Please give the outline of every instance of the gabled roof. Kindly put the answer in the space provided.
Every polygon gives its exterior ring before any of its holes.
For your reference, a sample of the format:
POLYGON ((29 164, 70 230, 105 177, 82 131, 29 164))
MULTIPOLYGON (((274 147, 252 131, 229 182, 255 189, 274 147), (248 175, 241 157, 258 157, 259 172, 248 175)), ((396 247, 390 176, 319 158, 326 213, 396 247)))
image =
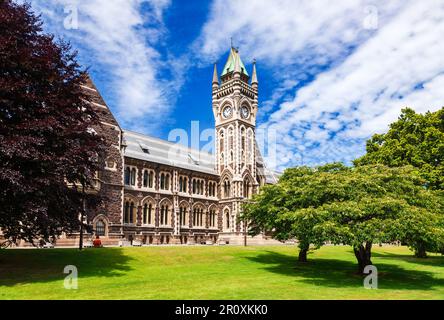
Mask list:
POLYGON ((123 135, 127 146, 124 155, 128 157, 152 162, 181 168, 199 172, 217 175, 217 172, 215 168, 214 157, 211 153, 206 152, 189 148, 180 144, 129 131, 124 131, 123 135))
POLYGON ((234 72, 236 65, 237 59, 238 61, 241 72, 247 76, 249 76, 247 71, 242 61, 238 52, 235 48, 231 47, 230 53, 226 63, 222 72, 221 76, 223 76, 231 72, 234 72))

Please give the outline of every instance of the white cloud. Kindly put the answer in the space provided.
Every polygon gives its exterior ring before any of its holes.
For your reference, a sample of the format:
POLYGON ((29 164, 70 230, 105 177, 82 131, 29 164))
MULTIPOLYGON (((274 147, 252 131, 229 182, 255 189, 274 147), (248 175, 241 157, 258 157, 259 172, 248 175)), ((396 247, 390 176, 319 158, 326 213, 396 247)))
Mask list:
MULTIPOLYGON (((277 65, 284 65, 295 62, 313 65, 313 63, 322 64, 333 57, 338 57, 347 50, 346 45, 355 43, 365 40, 372 32, 364 27, 364 23, 370 14, 368 1, 362 0, 337 1, 333 4, 328 4, 323 0, 306 1, 284 0, 278 0, 271 2, 267 0, 238 1, 234 0, 216 0, 213 4, 208 20, 197 43, 201 54, 210 60, 214 59, 227 50, 229 43, 229 37, 233 36, 235 46, 241 46, 242 54, 250 58, 254 56, 260 60, 277 65), (310 48, 310 54, 298 54, 310 48)), ((399 9, 402 1, 396 0, 382 6, 374 6, 378 11, 378 24, 382 24, 399 9)), ((275 70, 281 74, 284 70, 275 70)), ((386 3, 380 0, 375 3, 386 3)))
POLYGON ((106 82, 108 91, 111 95, 111 103, 114 107, 118 117, 125 127, 133 128, 140 125, 141 119, 148 116, 151 120, 150 126, 146 126, 144 131, 156 129, 154 120, 167 114, 173 105, 167 97, 167 84, 158 80, 164 64, 163 60, 156 48, 165 32, 162 20, 162 13, 170 5, 170 0, 95 0, 83 1, 57 0, 49 2, 42 0, 33 0, 32 5, 37 12, 42 12, 42 17, 45 21, 47 30, 72 41, 75 47, 80 48, 80 54, 83 61, 87 61, 93 70, 103 70, 102 76, 107 78, 106 82), (78 16, 78 30, 70 30, 64 29, 64 21, 69 14, 63 10, 72 4, 77 8, 78 16))
POLYGON ((328 6, 325 1, 299 1, 288 0, 275 1, 272 5, 267 0, 237 1, 216 0, 209 18, 198 41, 204 60, 213 59, 226 50, 226 37, 233 36, 241 48, 241 53, 249 58, 255 55, 261 64, 274 71, 275 79, 285 81, 274 93, 261 112, 270 110, 274 104, 273 112, 263 118, 259 128, 274 128, 278 131, 277 148, 278 169, 303 163, 314 164, 330 161, 350 161, 365 152, 365 139, 374 133, 387 131, 388 124, 397 118, 402 107, 409 106, 420 112, 435 110, 444 104, 444 60, 441 55, 444 50, 444 2, 437 0, 419 1, 373 1, 370 8, 367 1, 338 1, 328 6), (370 14, 376 9, 378 13, 378 27, 375 31, 364 29, 370 14), (300 80, 314 78, 299 88, 300 80))

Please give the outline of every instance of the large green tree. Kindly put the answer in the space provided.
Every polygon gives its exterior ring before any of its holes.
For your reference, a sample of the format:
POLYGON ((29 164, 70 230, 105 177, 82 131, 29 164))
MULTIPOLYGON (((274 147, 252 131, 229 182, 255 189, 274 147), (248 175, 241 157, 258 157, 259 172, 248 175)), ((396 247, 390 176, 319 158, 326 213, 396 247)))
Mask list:
POLYGON ((424 250, 438 251, 444 236, 444 228, 441 212, 444 210, 442 192, 430 190, 424 187, 424 181, 413 167, 392 168, 381 165, 350 168, 336 164, 314 168, 299 168, 287 169, 277 185, 263 189, 245 208, 245 215, 254 227, 252 233, 257 233, 261 230, 273 230, 277 238, 297 238, 302 252, 308 248, 308 243, 318 247, 327 242, 352 246, 358 263, 358 271, 362 273, 365 266, 371 264, 371 250, 373 244, 400 241, 408 244, 418 255, 422 255, 424 250))
POLYGON ((315 244, 318 248, 326 239, 318 233, 313 232, 315 225, 319 222, 317 213, 303 215, 299 214, 299 210, 312 207, 317 207, 326 202, 335 201, 336 194, 328 192, 328 186, 318 182, 316 180, 321 178, 320 173, 329 173, 333 174, 348 169, 340 163, 335 163, 315 168, 305 167, 288 168, 280 178, 278 184, 264 186, 259 194, 254 196, 253 201, 245 205, 243 211, 243 218, 249 221, 250 234, 254 236, 262 232, 272 232, 274 238, 279 240, 298 239, 299 253, 299 261, 303 262, 307 261, 307 255, 310 245, 315 244), (318 189, 320 184, 322 185, 322 189, 318 189))
POLYGON ((33 14, 28 4, 18 4, 9 0, 0 1, 0 180, 0 227, 6 239, 14 241, 21 239, 32 242, 37 239, 48 241, 63 232, 78 231, 82 224, 79 219, 79 214, 83 213, 85 204, 91 208, 98 203, 96 196, 82 192, 94 185, 95 172, 100 168, 97 159, 103 149, 102 139, 90 129, 99 125, 98 117, 89 103, 81 87, 86 78, 86 74, 76 61, 76 56, 65 43, 56 43, 51 35, 43 34, 41 20, 33 14))
POLYGON ((403 109, 398 121, 391 124, 388 132, 384 134, 375 134, 372 138, 367 141, 367 153, 362 157, 354 161, 355 165, 378 164, 384 164, 392 167, 397 166, 411 165, 419 169, 420 174, 427 180, 428 186, 434 189, 444 189, 444 107, 435 112, 428 112, 424 114, 415 113, 412 109, 407 108, 403 109))

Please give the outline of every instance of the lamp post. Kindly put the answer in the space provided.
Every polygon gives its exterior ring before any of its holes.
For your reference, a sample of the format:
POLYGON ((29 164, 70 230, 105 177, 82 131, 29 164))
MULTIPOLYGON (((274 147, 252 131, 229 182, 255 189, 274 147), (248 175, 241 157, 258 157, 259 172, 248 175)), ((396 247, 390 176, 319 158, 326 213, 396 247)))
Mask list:
POLYGON ((81 224, 80 225, 80 229, 79 246, 79 250, 82 250, 83 248, 83 222, 86 209, 85 196, 85 187, 83 182, 82 185, 82 208, 80 220, 81 224))

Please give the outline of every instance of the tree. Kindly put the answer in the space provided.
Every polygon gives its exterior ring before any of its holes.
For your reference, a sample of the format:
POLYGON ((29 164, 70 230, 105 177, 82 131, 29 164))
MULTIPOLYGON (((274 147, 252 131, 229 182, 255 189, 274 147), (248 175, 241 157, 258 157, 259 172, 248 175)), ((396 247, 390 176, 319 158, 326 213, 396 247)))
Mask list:
POLYGON ((439 248, 444 238, 444 222, 441 213, 444 209, 442 192, 424 189, 424 182, 413 167, 391 168, 381 165, 350 168, 339 164, 332 164, 316 168, 297 168, 287 169, 277 185, 262 190, 252 203, 246 206, 246 215, 256 228, 251 231, 256 234, 261 229, 273 229, 277 238, 294 237, 298 239, 301 252, 306 251, 309 243, 319 248, 327 241, 336 244, 352 246, 358 265, 358 272, 362 274, 366 265, 371 265, 371 251, 373 243, 388 243, 396 241, 405 242, 418 253, 424 248, 439 248))
POLYGON ((84 203, 89 207, 97 206, 99 199, 95 195, 82 192, 93 187, 95 175, 99 167, 98 158, 103 150, 102 139, 91 129, 99 124, 98 119, 81 88, 86 79, 86 73, 76 61, 76 53, 71 51, 70 45, 60 41, 56 43, 51 35, 42 34, 42 21, 32 13, 29 4, 20 5, 7 0, 0 3, 0 204, 0 226, 6 238, 15 241, 22 239, 32 243, 36 240, 49 241, 63 232, 78 231, 82 224, 79 219, 79 214, 84 214, 84 203))
MULTIPOLYGON (((351 168, 334 174, 324 172, 323 182, 318 184, 321 190, 324 185, 328 185, 329 194, 335 193, 336 200, 326 202, 316 208, 312 207, 304 210, 303 215, 317 213, 320 222, 314 228, 316 232, 335 244, 347 244, 352 246, 358 262, 358 272, 363 273, 364 267, 371 264, 371 250, 374 243, 388 243, 397 241, 406 242, 418 253, 422 247, 438 248, 444 237, 444 225, 442 215, 444 208, 442 201, 442 193, 424 188, 424 180, 418 176, 416 170, 412 167, 390 168, 382 165, 351 168), (413 220, 416 224, 416 228, 410 229, 413 220)), ((326 191, 322 190, 321 195, 326 191)))
POLYGON ((427 180, 428 186, 434 189, 444 189, 444 107, 435 112, 428 112, 423 115, 415 113, 413 109, 405 108, 402 112, 398 120, 390 125, 389 131, 385 134, 375 134, 371 139, 367 141, 367 153, 362 157, 354 161, 354 165, 378 164, 384 164, 390 166, 398 166, 411 165, 419 169, 419 171, 423 178, 427 180))
POLYGON ((250 224, 250 234, 254 236, 262 232, 272 232, 274 238, 280 240, 285 240, 294 238, 298 239, 299 253, 299 262, 306 262, 310 244, 316 244, 316 248, 320 247, 326 239, 313 231, 315 226, 318 222, 318 216, 315 212, 305 215, 299 213, 301 209, 312 207, 317 207, 325 201, 329 201, 329 195, 326 191, 322 197, 317 196, 321 191, 318 184, 314 183, 314 181, 320 172, 338 172, 342 170, 347 170, 345 166, 339 163, 335 163, 315 168, 305 167, 290 168, 286 170, 280 178, 278 184, 264 186, 259 194, 253 197, 253 201, 245 205, 243 211, 243 218, 248 220, 250 224))

